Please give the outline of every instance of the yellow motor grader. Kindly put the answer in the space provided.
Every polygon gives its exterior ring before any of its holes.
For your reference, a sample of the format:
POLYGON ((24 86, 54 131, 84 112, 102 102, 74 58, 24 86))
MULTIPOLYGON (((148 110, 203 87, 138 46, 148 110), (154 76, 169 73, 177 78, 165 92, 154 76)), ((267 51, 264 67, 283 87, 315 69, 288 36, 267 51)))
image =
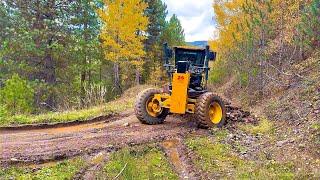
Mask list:
POLYGON ((202 127, 211 127, 216 126, 220 127, 225 124, 226 110, 223 100, 217 95, 207 90, 207 84, 209 72, 209 61, 214 61, 217 53, 210 51, 209 46, 205 48, 186 47, 182 46, 173 47, 173 49, 169 48, 167 44, 164 44, 164 66, 166 69, 170 80, 170 84, 162 90, 153 88, 142 91, 138 96, 135 105, 135 113, 137 117, 142 123, 152 125, 163 123, 169 113, 176 114, 184 114, 189 113, 194 114, 196 119, 202 127))

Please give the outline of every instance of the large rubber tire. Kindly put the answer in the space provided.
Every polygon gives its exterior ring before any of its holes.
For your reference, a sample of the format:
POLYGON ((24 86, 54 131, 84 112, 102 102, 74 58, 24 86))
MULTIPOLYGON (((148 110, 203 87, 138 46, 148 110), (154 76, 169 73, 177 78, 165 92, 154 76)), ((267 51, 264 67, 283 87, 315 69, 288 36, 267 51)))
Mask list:
POLYGON ((169 109, 163 108, 161 113, 156 117, 151 116, 147 111, 146 103, 150 98, 151 97, 155 95, 153 94, 157 94, 161 93, 161 91, 157 89, 149 88, 151 89, 147 89, 138 94, 137 99, 135 105, 135 112, 136 116, 140 121, 141 123, 151 125, 162 124, 169 113, 169 109))
POLYGON ((225 105, 222 99, 217 95, 213 93, 209 92, 207 92, 198 97, 197 100, 195 110, 195 115, 199 123, 200 128, 222 127, 226 122, 226 110, 225 105), (210 107, 213 103, 218 103, 222 110, 222 117, 219 123, 213 123, 210 117, 209 113, 210 107))

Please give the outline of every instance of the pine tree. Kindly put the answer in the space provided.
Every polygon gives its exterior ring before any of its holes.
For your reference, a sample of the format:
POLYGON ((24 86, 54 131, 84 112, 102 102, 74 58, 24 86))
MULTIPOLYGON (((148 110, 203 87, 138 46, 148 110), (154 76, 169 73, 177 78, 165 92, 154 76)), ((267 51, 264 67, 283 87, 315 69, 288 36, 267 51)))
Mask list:
POLYGON ((90 88, 92 84, 95 80, 94 75, 95 70, 99 69, 99 67, 93 65, 97 64, 101 65, 100 61, 101 51, 100 45, 98 41, 98 38, 100 27, 97 13, 95 12, 96 8, 100 5, 100 0, 81 0, 73 4, 71 8, 75 9, 75 13, 70 23, 74 26, 74 34, 72 37, 72 44, 73 48, 71 50, 77 58, 76 58, 74 62, 78 64, 77 68, 77 72, 81 72, 75 77, 80 77, 80 98, 81 106, 85 106, 85 98, 86 100, 85 90, 90 88))
POLYGON ((147 36, 146 43, 146 51, 152 51, 154 46, 160 44, 160 36, 164 29, 166 24, 167 8, 165 4, 160 0, 145 0, 148 5, 148 6, 145 11, 145 15, 147 16, 149 20, 149 24, 147 30, 148 38, 147 36))
MULTIPOLYGON (((161 71, 162 67, 161 65, 162 63, 161 61, 163 56, 162 53, 162 46, 161 35, 162 35, 165 28, 166 22, 167 10, 167 6, 160 0, 145 0, 148 5, 148 6, 145 11, 145 15, 147 16, 149 20, 149 24, 147 30, 147 38, 145 42, 145 49, 147 54, 145 59, 144 60, 145 62, 143 68, 144 69, 142 78, 143 78, 144 83, 145 82, 150 80, 150 75, 152 75, 157 71, 161 71)), ((154 80, 158 80, 160 78, 155 76, 154 80)))
POLYGON ((5 30, 0 32, 0 79, 0 87, 3 86, 4 81, 10 78, 14 73, 18 73, 20 77, 33 81, 37 84, 35 91, 34 101, 38 111, 42 111, 43 108, 52 109, 75 106, 79 107, 80 97, 84 100, 84 87, 94 83, 110 83, 106 77, 104 81, 101 80, 102 68, 110 68, 101 64, 103 57, 98 37, 100 28, 100 23, 95 10, 95 6, 101 7, 102 3, 98 0, 65 1, 63 0, 32 0, 28 1, 20 0, 4 0, 0 2, 0 28, 5 30))
POLYGON ((180 21, 176 15, 174 13, 173 15, 170 19, 168 23, 167 21, 162 37, 162 41, 165 42, 166 42, 171 46, 185 45, 185 36, 183 28, 180 21))

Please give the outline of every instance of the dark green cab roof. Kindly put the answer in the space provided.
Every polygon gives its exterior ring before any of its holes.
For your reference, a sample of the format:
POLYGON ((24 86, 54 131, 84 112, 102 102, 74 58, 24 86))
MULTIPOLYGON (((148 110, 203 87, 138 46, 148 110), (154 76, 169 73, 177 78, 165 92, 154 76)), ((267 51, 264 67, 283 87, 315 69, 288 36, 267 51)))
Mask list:
POLYGON ((176 46, 173 48, 178 49, 189 50, 193 50, 204 51, 207 49, 203 48, 202 48, 194 46, 176 46))

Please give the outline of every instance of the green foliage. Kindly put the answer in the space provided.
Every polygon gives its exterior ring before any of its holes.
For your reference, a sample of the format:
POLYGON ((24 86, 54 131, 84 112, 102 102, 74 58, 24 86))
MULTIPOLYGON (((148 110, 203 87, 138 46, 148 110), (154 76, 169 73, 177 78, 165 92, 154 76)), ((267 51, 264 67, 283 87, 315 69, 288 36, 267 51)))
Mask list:
MULTIPOLYGON (((102 64, 103 55, 98 37, 100 26, 99 20, 95 11, 97 7, 101 6, 101 0, 85 0, 75 3, 68 1, 57 0, 56 3, 49 3, 43 0, 37 1, 25 1, 19 0, 15 2, 8 0, 4 0, 0 5, 0 12, 1 16, 0 21, 6 23, 0 23, 0 61, 5 63, 0 63, 0 77, 5 80, 13 74, 18 72, 25 79, 37 82, 37 87, 34 100, 37 113, 47 110, 55 110, 59 108, 63 109, 73 107, 86 106, 78 99, 87 98, 83 88, 89 89, 92 84, 100 84, 106 87, 109 80, 110 74, 107 73, 110 68, 106 63, 102 64), (59 18, 59 22, 55 21, 59 18)), ((103 97, 107 100, 115 96, 110 89, 107 97, 103 97)))
POLYGON ((40 168, 40 169, 35 171, 29 168, 16 167, 12 167, 7 169, 0 169, 0 179, 22 179, 26 180, 47 179, 51 180, 64 179, 72 179, 72 178, 80 169, 84 167, 85 163, 84 159, 79 158, 75 158, 77 159, 67 160, 62 162, 54 163, 54 164, 47 167, 40 168))
POLYGON ((149 81, 155 81, 155 80, 159 81, 159 79, 163 74, 159 73, 162 68, 162 46, 165 40, 161 38, 165 29, 166 25, 167 7, 161 0, 148 0, 144 1, 148 4, 148 6, 145 11, 145 13, 149 20, 149 23, 147 29, 148 36, 145 42, 145 48, 147 54, 144 61, 142 78, 143 82, 154 83, 149 81))
POLYGON ((7 108, 3 105, 0 104, 0 124, 5 124, 8 116, 7 108))
MULTIPOLYGON (((89 0, 73 1, 57 0, 53 3, 43 0, 15 0, 2 0, 0 4, 0 87, 17 72, 22 79, 35 83, 34 95, 30 109, 22 109, 36 113, 43 113, 49 111, 57 111, 98 105, 111 100, 120 93, 114 86, 115 76, 113 63, 104 60, 105 54, 111 52, 110 48, 103 49, 99 35, 103 24, 97 13, 97 9, 103 9, 105 6, 102 0, 89 0), (95 100, 97 93, 99 97, 95 100)), ((148 36, 139 36, 147 39, 140 43, 141 47, 137 48, 134 40, 125 40, 121 45, 127 44, 122 53, 117 55, 127 56, 126 61, 133 61, 133 65, 128 66, 120 57, 118 73, 120 83, 124 90, 136 84, 132 81, 136 76, 138 80, 140 74, 135 75, 134 69, 139 65, 138 73, 143 72, 143 82, 147 82, 155 68, 161 67, 162 49, 162 43, 167 40, 171 42, 180 42, 182 38, 178 33, 163 38, 165 27, 169 27, 175 32, 182 33, 182 27, 177 17, 173 17, 170 23, 166 22, 167 11, 166 6, 161 0, 144 0, 148 5, 143 14, 151 21, 148 25, 144 20, 146 29, 142 29, 148 36), (138 49, 146 50, 147 57, 142 57, 142 54, 132 53, 138 49), (128 54, 135 54, 134 57, 128 58, 128 54)), ((131 37, 139 34, 134 27, 129 25, 136 23, 125 17, 122 25, 114 17, 110 21, 117 25, 116 32, 120 29, 130 31, 131 37)), ((141 16, 142 8, 129 8, 123 12, 129 16, 138 9, 140 13, 134 13, 141 16)), ((109 31, 104 35, 112 35, 109 31)), ((136 4, 128 1, 130 5, 136 4)), ((10 106, 6 107, 11 110, 10 106)))
MULTIPOLYGON (((122 112, 133 107, 136 95, 142 90, 151 87, 146 85, 144 86, 137 86, 133 88, 128 89, 119 99, 97 106, 90 107, 85 109, 80 109, 58 112, 52 112, 36 115, 31 115, 21 114, 10 116, 5 116, 6 112, 6 108, 2 106, 4 116, 1 122, 1 114, 0 117, 0 126, 4 126, 22 124, 52 123, 64 122, 77 121, 84 121, 92 119, 96 117, 102 116, 106 116, 122 112)), ((0 110, 1 113, 1 107, 0 110)))
POLYGON ((0 121, 0 125, 3 126, 21 124, 27 124, 50 123, 67 122, 74 121, 84 121, 92 119, 96 117, 103 116, 107 116, 115 113, 119 113, 125 110, 133 107, 134 97, 124 99, 124 97, 117 101, 112 101, 103 105, 92 107, 86 109, 78 110, 73 110, 62 112, 52 112, 44 114, 36 115, 25 115, 23 114, 6 117, 4 121, 0 121))
POLYGON ((320 19, 319 21, 320 15, 320 0, 313 0, 312 3, 305 8, 305 11, 302 16, 302 20, 299 26, 300 33, 301 32, 304 36, 303 45, 305 45, 309 47, 310 48, 317 49, 315 48, 320 47, 320 19))
POLYGON ((6 80, 4 86, 0 91, 1 98, 0 99, 0 103, 5 105, 10 112, 10 113, 15 114, 24 113, 28 113, 32 112, 33 108, 33 101, 34 91, 30 84, 25 80, 19 77, 19 75, 15 74, 11 77, 11 79, 6 80))
POLYGON ((167 42, 169 45, 170 46, 174 46, 185 45, 185 36, 184 31, 182 27, 181 23, 177 16, 175 14, 170 18, 169 22, 167 22, 161 38, 163 42, 167 42))
POLYGON ((225 62, 224 62, 220 59, 218 59, 213 65, 210 72, 209 82, 213 84, 221 84, 229 75, 229 71, 227 67, 225 62))
POLYGON ((151 148, 145 147, 142 149, 124 149, 119 151, 112 154, 109 162, 105 165, 103 175, 107 179, 112 179, 116 177, 120 172, 119 179, 178 179, 178 177, 171 168, 166 158, 162 152, 155 148, 151 148))
POLYGON ((149 6, 145 9, 145 13, 149 20, 149 25, 148 23, 147 31, 149 35, 146 41, 146 50, 149 52, 153 52, 156 45, 157 46, 162 46, 161 38, 161 34, 164 30, 166 25, 167 7, 161 0, 145 0, 149 6))

